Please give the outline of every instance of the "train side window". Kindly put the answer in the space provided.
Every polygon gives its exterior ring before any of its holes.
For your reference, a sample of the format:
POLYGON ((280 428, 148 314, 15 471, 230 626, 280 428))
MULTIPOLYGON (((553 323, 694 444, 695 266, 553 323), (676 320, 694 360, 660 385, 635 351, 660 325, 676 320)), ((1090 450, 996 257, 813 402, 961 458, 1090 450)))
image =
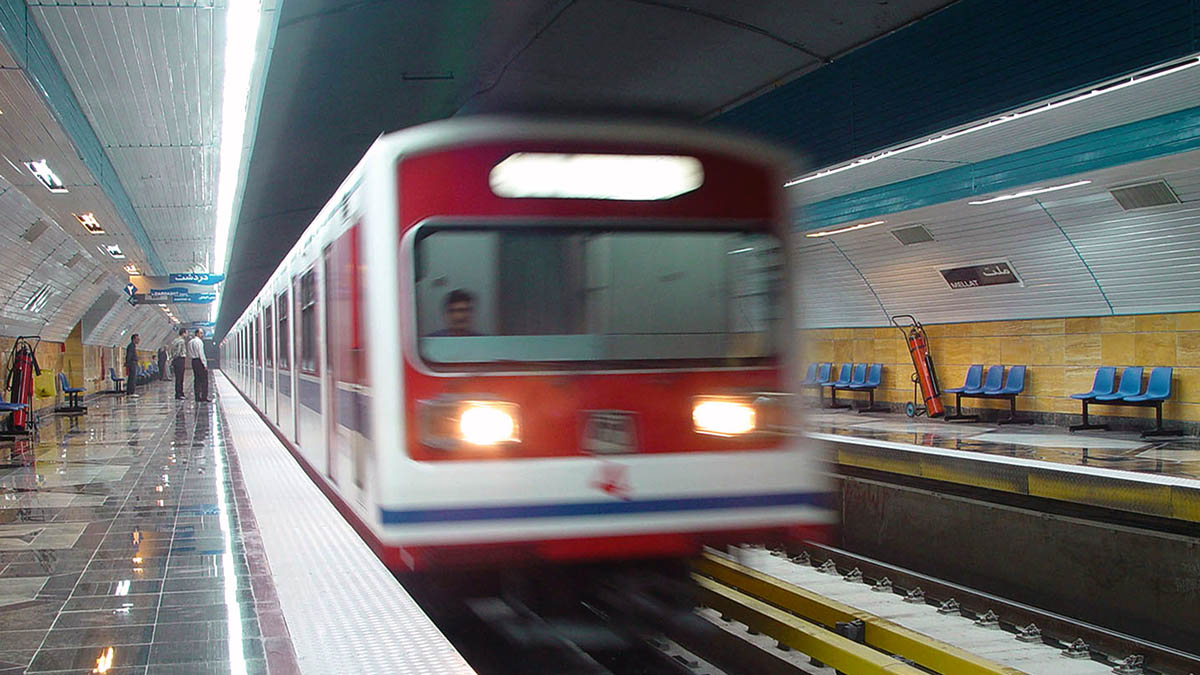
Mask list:
POLYGON ((300 343, 299 368, 306 373, 314 374, 318 373, 316 334, 317 326, 315 270, 311 269, 301 276, 299 287, 299 303, 300 343))
POLYGON ((279 294, 277 299, 278 327, 278 366, 282 369, 289 369, 290 347, 290 335, 288 321, 288 295, 286 291, 279 294))
POLYGON ((268 367, 273 367, 274 363, 274 330, 273 313, 271 307, 265 308, 263 324, 264 328, 265 362, 268 367))

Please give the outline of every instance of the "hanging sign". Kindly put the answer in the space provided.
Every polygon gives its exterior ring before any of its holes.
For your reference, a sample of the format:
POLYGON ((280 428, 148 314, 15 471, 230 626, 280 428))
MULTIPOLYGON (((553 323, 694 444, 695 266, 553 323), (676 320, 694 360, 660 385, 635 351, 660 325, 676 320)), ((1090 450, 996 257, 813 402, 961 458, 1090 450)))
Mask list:
POLYGON ((1003 284, 1022 283, 1012 267, 1007 261, 988 264, 940 270, 941 275, 952 289, 960 289, 1003 284))
POLYGON ((222 282, 226 277, 222 274, 196 273, 171 273, 168 278, 168 283, 173 284, 183 283, 184 284, 203 285, 210 286, 222 282))

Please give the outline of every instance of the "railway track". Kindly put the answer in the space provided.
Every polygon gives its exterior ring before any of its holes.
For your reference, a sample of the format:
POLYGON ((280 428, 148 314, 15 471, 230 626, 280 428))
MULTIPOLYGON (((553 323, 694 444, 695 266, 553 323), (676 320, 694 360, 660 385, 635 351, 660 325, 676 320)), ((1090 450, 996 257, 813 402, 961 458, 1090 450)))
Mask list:
POLYGON ((736 549, 733 557, 710 552, 692 563, 699 601, 726 620, 735 620, 821 662, 846 673, 944 673, 948 674, 1079 673, 1117 673, 1124 675, 1200 673, 1199 657, 930 578, 825 546, 811 544, 795 558, 757 548, 736 549))

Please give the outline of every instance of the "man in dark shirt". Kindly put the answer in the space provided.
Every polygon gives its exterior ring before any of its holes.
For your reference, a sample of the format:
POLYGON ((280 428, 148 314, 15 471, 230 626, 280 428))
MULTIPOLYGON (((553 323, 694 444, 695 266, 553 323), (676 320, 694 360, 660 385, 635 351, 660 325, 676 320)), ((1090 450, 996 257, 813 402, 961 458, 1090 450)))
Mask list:
POLYGON ((137 347, 140 341, 140 334, 134 333, 131 337, 130 341, 127 346, 125 352, 124 364, 126 369, 126 393, 129 398, 136 398, 140 397, 136 393, 137 368, 138 364, 137 347))
POLYGON ((443 310, 446 327, 428 334, 428 337, 452 337, 475 336, 481 335, 472 330, 473 319, 474 299, 471 293, 463 289, 455 289, 446 295, 443 304, 443 310))

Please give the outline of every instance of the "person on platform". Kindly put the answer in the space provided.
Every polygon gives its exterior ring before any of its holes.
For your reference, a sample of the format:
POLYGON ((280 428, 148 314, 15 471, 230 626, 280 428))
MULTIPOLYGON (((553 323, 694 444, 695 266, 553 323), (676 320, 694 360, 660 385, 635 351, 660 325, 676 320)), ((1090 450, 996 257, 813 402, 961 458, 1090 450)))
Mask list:
POLYGON ((160 346, 156 353, 157 358, 158 378, 163 381, 168 380, 166 367, 167 359, 167 351, 165 346, 160 346))
POLYGON ((137 347, 140 341, 140 335, 134 332, 125 350, 124 361, 126 372, 126 394, 128 398, 140 398, 136 391, 136 385, 138 374, 138 366, 137 347))
POLYGON ((171 345, 170 351, 172 371, 175 382, 175 400, 181 400, 185 399, 183 384, 184 377, 187 360, 187 344, 188 340, 187 335, 188 332, 186 328, 180 328, 178 335, 171 345))
POLYGON ((203 331, 198 328, 187 344, 187 356, 191 360, 194 382, 194 397, 197 402, 209 402, 208 372, 202 337, 203 331))

